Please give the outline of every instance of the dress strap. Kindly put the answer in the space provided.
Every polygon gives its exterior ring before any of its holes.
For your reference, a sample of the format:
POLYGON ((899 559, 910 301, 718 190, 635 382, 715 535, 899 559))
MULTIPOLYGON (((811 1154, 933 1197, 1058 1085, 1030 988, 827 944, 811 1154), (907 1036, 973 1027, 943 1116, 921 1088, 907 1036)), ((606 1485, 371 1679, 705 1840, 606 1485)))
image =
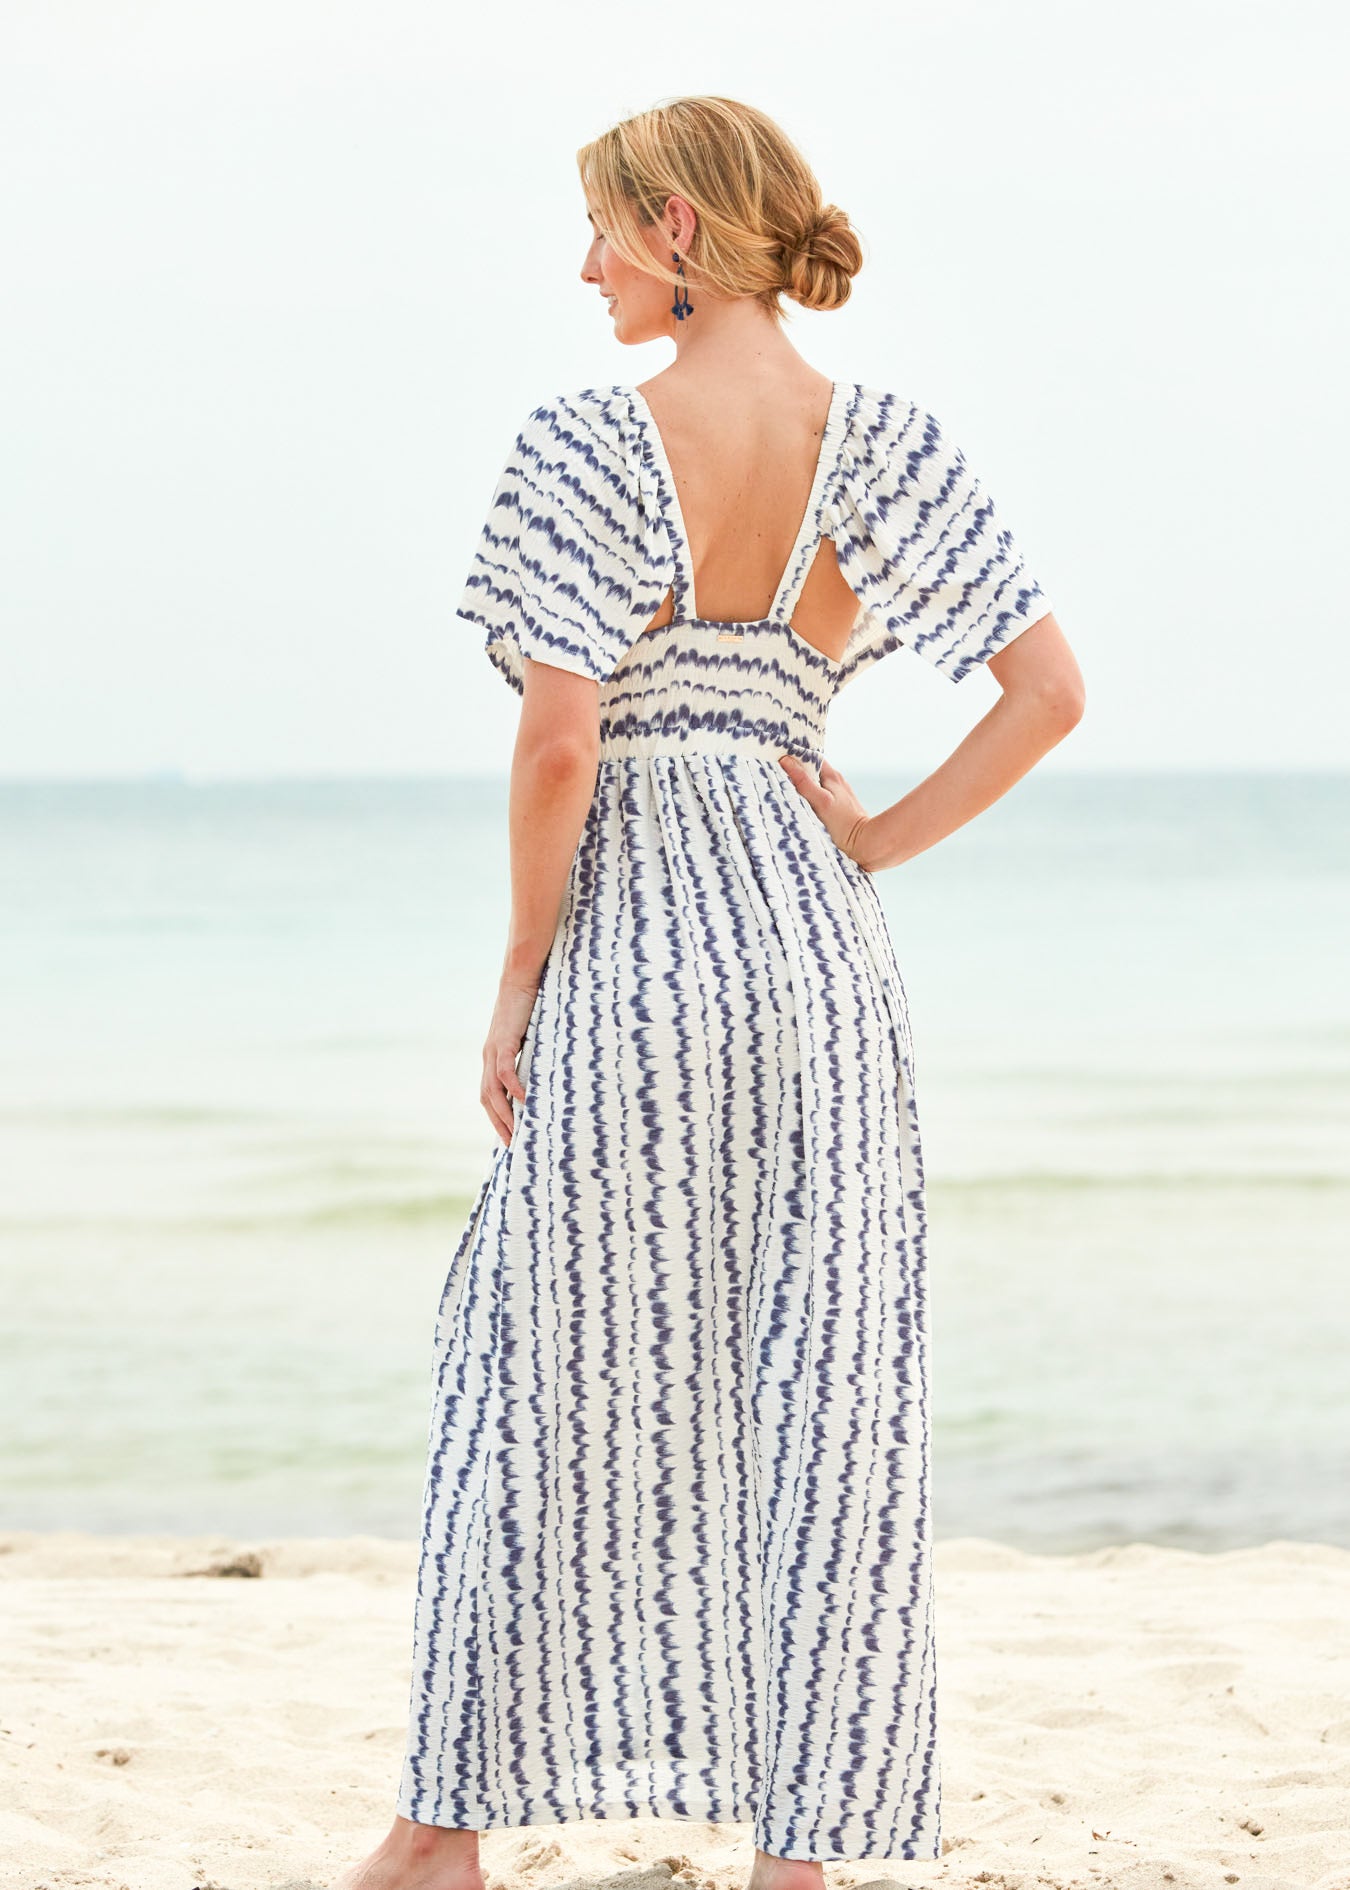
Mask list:
POLYGON ((838 465, 840 453, 858 391, 857 386, 836 381, 828 411, 811 490, 796 540, 770 613, 770 618, 782 624, 788 624, 796 608, 800 593, 821 541, 821 521, 827 491, 838 465))
POLYGON ((692 555, 684 525, 673 474, 660 433, 644 397, 634 384, 623 387, 639 423, 638 430, 646 463, 654 475, 653 481, 661 516, 671 546, 673 575, 671 587, 673 595, 673 621, 681 622, 695 615, 692 555))

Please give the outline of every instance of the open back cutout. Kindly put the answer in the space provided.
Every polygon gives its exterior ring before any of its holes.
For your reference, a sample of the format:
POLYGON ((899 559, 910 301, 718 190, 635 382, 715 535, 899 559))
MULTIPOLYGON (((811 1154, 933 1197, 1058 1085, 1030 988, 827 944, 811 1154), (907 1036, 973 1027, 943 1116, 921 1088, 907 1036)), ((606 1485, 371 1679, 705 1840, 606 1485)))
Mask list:
MULTIPOLYGON (((662 484, 675 555, 676 578, 646 630, 653 631, 685 621, 733 633, 749 625, 773 621, 783 624, 819 655, 836 664, 841 660, 859 611, 859 601, 840 573, 832 540, 818 535, 825 488, 835 468, 842 431, 846 389, 835 383, 805 495, 787 508, 799 523, 767 609, 754 616, 710 615, 701 613, 695 601, 701 588, 679 490, 661 435, 644 397, 636 387, 629 389, 662 484)), ((725 531, 716 545, 723 589, 739 602, 746 596, 733 569, 727 582, 728 551, 725 531)), ((743 537, 753 534, 759 545, 769 538, 780 553, 788 538, 780 518, 770 532, 748 521, 741 528, 743 537)))
MULTIPOLYGON (((833 540, 824 537, 819 543, 787 627, 819 654, 836 663, 841 661, 860 609, 859 600, 839 571, 833 540)), ((644 629, 650 632, 673 624, 675 613, 675 593, 673 587, 668 590, 660 608, 644 629)), ((740 628, 738 621, 728 619, 723 628, 740 628)), ((716 628, 717 619, 698 619, 702 623, 716 628)))
POLYGON ((802 639, 834 663, 840 662, 860 612, 859 599, 840 572, 833 539, 821 538, 788 624, 802 639))

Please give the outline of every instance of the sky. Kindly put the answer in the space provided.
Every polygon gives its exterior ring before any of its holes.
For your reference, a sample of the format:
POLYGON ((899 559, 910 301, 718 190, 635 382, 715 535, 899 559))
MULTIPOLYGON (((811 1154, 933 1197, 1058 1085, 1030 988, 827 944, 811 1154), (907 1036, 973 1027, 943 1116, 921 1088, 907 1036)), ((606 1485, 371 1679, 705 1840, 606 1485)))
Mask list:
MULTIPOLYGON (((601 5, 457 9, 402 0, 231 0, 231 5, 8 0, 0 33, 1 396, 0 777, 15 778, 483 773, 507 769, 519 704, 454 609, 503 459, 526 412, 556 392, 649 378, 672 357, 672 342, 623 349, 579 271, 588 237, 574 151, 608 125, 667 96, 709 91, 746 99, 780 120, 861 233, 867 262, 843 311, 792 315, 792 341, 823 373, 903 393, 937 415, 998 500, 1084 669, 1088 710, 1045 769, 1343 768, 1350 679, 1346 599, 1329 581, 1347 517, 1345 147, 1337 89, 1347 61, 1345 10, 1328 5, 1142 0, 1128 9, 992 0, 836 8, 601 5)), ((998 696, 983 670, 955 685, 903 650, 843 692, 829 722, 832 760, 912 775, 936 764, 998 696)))

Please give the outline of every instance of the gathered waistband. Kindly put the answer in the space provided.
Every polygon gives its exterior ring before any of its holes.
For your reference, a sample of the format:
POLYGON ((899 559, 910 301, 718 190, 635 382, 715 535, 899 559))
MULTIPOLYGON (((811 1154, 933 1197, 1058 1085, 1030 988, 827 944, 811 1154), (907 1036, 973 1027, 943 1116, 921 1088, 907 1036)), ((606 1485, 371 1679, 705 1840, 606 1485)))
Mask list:
POLYGON ((765 739, 765 732, 758 729, 721 730, 700 726, 682 733, 677 730, 612 733, 602 729, 600 763, 615 761, 644 761, 660 758, 735 757, 775 764, 782 754, 792 754, 816 768, 824 755, 820 744, 799 732, 784 736, 780 730, 774 740, 765 739))

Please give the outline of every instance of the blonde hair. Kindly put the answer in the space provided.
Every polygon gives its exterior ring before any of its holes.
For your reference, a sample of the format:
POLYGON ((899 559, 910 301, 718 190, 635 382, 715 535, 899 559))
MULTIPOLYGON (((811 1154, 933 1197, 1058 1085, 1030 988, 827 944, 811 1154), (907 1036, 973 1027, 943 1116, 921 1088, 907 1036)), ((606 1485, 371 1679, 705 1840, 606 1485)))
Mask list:
POLYGON ((846 303, 863 260, 861 246, 844 210, 823 201, 819 182, 801 154, 774 121, 748 105, 715 95, 672 99, 617 124, 576 152, 583 186, 613 249, 630 264, 673 283, 679 280, 672 265, 661 266, 644 242, 640 231, 659 222, 672 193, 688 200, 699 219, 686 259, 716 294, 754 297, 780 320, 782 294, 809 309, 830 310, 846 303))

